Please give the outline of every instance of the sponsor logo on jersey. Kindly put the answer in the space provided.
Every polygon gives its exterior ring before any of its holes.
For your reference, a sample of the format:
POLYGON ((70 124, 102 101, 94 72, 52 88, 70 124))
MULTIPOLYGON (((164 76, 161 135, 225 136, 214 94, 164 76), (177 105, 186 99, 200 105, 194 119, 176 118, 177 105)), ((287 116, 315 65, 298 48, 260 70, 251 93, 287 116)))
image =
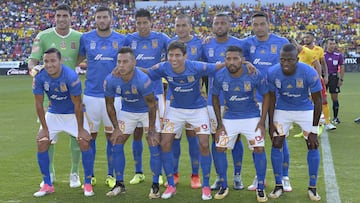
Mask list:
POLYGON ((94 58, 94 60, 98 61, 97 60, 109 61, 113 61, 115 59, 111 57, 103 57, 103 55, 101 54, 97 54, 94 58))
POLYGON ((238 98, 237 95, 234 95, 230 97, 229 100, 230 101, 240 101, 247 100, 250 98, 248 96, 244 97, 242 97, 238 98))
POLYGON ((136 60, 154 60, 155 58, 156 57, 150 56, 144 56, 144 54, 139 54, 138 56, 137 54, 136 60))
POLYGON ((175 87, 174 90, 176 92, 190 92, 194 90, 192 89, 194 88, 184 89, 181 87, 175 87))
POLYGON ((304 87, 303 83, 303 79, 301 78, 297 79, 296 80, 296 87, 299 88, 303 88, 304 87))
POLYGON ((263 61, 262 62, 260 58, 256 58, 255 60, 254 58, 253 64, 256 65, 263 65, 270 66, 273 64, 271 62, 263 61))

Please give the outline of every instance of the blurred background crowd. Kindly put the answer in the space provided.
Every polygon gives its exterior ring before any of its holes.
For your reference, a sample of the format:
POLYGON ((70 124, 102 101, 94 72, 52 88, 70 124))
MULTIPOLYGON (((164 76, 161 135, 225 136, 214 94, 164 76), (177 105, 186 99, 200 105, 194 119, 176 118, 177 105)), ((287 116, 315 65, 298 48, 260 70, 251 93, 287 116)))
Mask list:
MULTIPOLYGON (((168 34, 170 37, 174 36, 173 26, 175 17, 179 14, 184 13, 191 16, 195 33, 201 36, 206 36, 211 34, 211 25, 214 15, 219 12, 227 12, 232 16, 233 20, 231 34, 240 38, 251 35, 250 18, 253 12, 257 10, 262 10, 268 13, 270 18, 272 31, 283 36, 296 38, 301 41, 300 33, 307 31, 313 31, 316 35, 319 46, 325 38, 333 37, 337 39, 340 51, 346 56, 359 56, 360 50, 360 20, 359 1, 346 1, 341 3, 319 0, 315 0, 309 3, 305 3, 300 1, 296 2, 291 5, 286 5, 282 3, 276 3, 256 4, 238 4, 211 6, 207 5, 205 1, 199 1, 192 6, 182 6, 180 0, 177 6, 157 7, 148 7, 153 16, 153 29, 168 34)), ((38 32, 55 25, 53 8, 58 4, 58 1, 20 0, 16 0, 11 2, 5 2, 1 3, 0 28, 0 61, 25 61, 30 54, 32 42, 38 32)), ((136 28, 134 15, 136 10, 134 0, 117 0, 107 4, 114 10, 114 21, 113 28, 117 31, 124 34, 134 32, 136 28)), ((96 6, 102 4, 102 0, 94 0, 72 1, 64 1, 70 4, 73 10, 73 29, 83 32, 89 31, 94 28, 94 15, 96 6)))

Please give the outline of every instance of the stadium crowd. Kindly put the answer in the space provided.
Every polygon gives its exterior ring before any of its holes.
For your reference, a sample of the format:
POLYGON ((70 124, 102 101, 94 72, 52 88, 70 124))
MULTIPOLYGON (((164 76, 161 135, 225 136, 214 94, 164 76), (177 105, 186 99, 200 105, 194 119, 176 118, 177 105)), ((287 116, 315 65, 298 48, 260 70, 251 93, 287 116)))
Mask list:
MULTIPOLYGON (((316 35, 320 45, 325 38, 332 37, 337 39, 339 43, 339 47, 344 54, 360 52, 360 13, 357 2, 351 1, 346 1, 342 3, 323 3, 323 1, 315 0, 311 3, 304 3, 300 1, 289 6, 282 4, 243 4, 237 5, 234 3, 229 6, 207 6, 205 2, 200 2, 192 7, 178 5, 173 7, 152 7, 148 8, 153 15, 153 21, 154 29, 165 33, 170 36, 174 36, 173 25, 175 16, 181 13, 191 15, 192 20, 195 32, 200 36, 205 36, 209 34, 212 20, 216 12, 227 12, 232 16, 233 20, 231 34, 240 38, 251 34, 250 18, 252 13, 256 10, 262 10, 268 13, 272 25, 271 29, 275 32, 283 36, 290 36, 300 39, 297 33, 308 31, 313 31, 316 35)), ((32 41, 38 32, 54 25, 54 12, 52 9, 57 3, 57 1, 37 1, 23 1, 3 2, 1 5, 2 9, 0 17, 0 32, 1 36, 0 43, 0 61, 25 61, 30 54, 32 41)), ((118 0, 110 3, 109 7, 114 10, 114 28, 119 32, 124 34, 135 32, 135 20, 134 15, 136 10, 135 5, 133 0, 118 0)), ((68 1, 73 9, 73 29, 83 32, 88 31, 95 27, 92 19, 97 5, 101 4, 101 0, 72 1, 68 1)))

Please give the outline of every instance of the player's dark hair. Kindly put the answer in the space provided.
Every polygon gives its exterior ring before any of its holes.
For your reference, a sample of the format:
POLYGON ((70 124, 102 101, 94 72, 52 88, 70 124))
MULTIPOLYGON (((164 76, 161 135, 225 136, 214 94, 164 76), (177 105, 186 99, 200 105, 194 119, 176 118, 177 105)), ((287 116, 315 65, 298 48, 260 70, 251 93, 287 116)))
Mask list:
POLYGON ((225 53, 230 52, 238 52, 242 57, 243 53, 243 52, 241 48, 237 46, 228 46, 225 53))
POLYGON ((134 56, 134 52, 133 51, 130 47, 124 46, 125 47, 121 47, 118 51, 118 54, 124 54, 129 53, 133 56, 134 56))
POLYGON ((113 16, 112 10, 108 7, 104 6, 100 6, 96 8, 95 14, 99 12, 107 11, 110 17, 112 18, 113 16))
POLYGON ((69 15, 72 16, 72 11, 70 6, 66 4, 59 4, 55 9, 55 11, 64 10, 69 12, 67 13, 71 14, 69 15))
POLYGON ((337 40, 334 38, 328 38, 327 40, 326 38, 326 43, 328 43, 330 41, 335 41, 333 42, 337 43, 337 40))
POLYGON ((296 46, 293 44, 286 44, 282 46, 281 51, 284 52, 291 52, 296 51, 297 53, 297 49, 296 46))
POLYGON ((55 48, 51 48, 47 49, 44 53, 45 54, 57 53, 56 54, 58 57, 60 61, 61 59, 61 54, 59 50, 55 48))
POLYGON ((168 52, 175 49, 180 49, 184 56, 186 53, 186 44, 182 42, 178 41, 174 41, 170 43, 168 47, 167 52, 168 52))
POLYGON ((137 10, 135 15, 135 19, 139 17, 147 17, 150 22, 151 20, 151 15, 149 11, 144 9, 140 9, 138 10, 137 10))
POLYGON ((264 17, 265 18, 267 22, 269 22, 269 18, 267 14, 265 12, 261 11, 254 13, 251 18, 252 19, 258 17, 264 17))
POLYGON ((186 19, 186 20, 189 25, 193 25, 192 24, 191 20, 189 16, 185 14, 181 14, 177 16, 176 19, 186 19))
POLYGON ((315 38, 315 33, 310 31, 306 31, 308 32, 305 32, 305 34, 310 35, 315 38))

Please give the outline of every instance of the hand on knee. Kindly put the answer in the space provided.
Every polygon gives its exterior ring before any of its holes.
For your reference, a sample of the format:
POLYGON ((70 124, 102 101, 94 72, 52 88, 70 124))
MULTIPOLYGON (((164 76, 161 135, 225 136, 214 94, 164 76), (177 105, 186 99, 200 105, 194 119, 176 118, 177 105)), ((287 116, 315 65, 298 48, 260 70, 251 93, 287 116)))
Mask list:
POLYGON ((283 147, 283 143, 285 138, 285 136, 275 136, 274 138, 273 136, 272 142, 272 146, 275 148, 281 149, 283 147))

